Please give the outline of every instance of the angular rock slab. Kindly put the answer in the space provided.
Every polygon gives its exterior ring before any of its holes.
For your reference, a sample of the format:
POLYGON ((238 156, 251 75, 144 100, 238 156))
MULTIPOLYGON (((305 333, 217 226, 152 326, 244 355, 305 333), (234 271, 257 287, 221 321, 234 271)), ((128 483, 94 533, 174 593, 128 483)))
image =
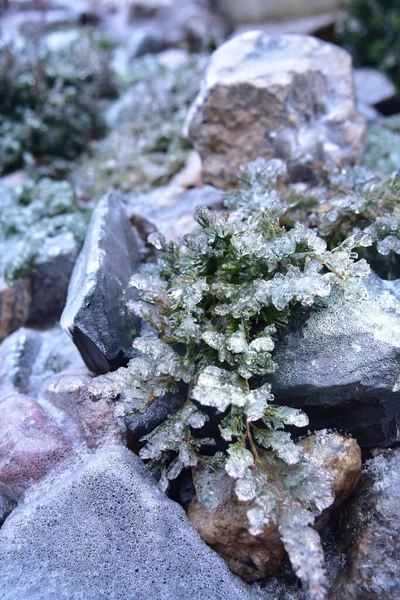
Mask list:
POLYGON ((133 338, 139 327, 139 321, 127 310, 126 302, 136 296, 134 290, 128 287, 129 280, 139 265, 139 255, 136 237, 119 198, 115 192, 110 192, 100 199, 93 213, 84 244, 74 269, 68 291, 67 302, 61 318, 62 327, 71 335, 89 369, 96 374, 105 373, 126 365, 132 354, 132 344, 133 338))
POLYGON ((399 515, 400 497, 400 449, 397 447, 368 461, 354 498, 341 516, 340 530, 343 541, 348 550, 348 565, 337 575, 337 587, 331 600, 346 600, 350 598, 357 600, 390 600, 400 597, 400 519, 399 515))
POLYGON ((372 274, 366 281, 369 299, 358 303, 345 300, 342 293, 336 290, 331 294, 325 306, 311 311, 307 319, 284 333, 283 341, 277 346, 274 358, 278 370, 268 379, 272 384, 272 390, 279 404, 295 406, 306 411, 310 419, 310 428, 315 429, 331 428, 354 435, 361 447, 388 446, 400 441, 400 280, 386 281, 372 274))
POLYGON ((361 160, 364 147, 365 121, 357 112, 354 96, 351 56, 344 49, 308 36, 294 35, 269 35, 256 30, 236 37, 222 45, 213 55, 200 92, 189 113, 185 128, 186 133, 203 159, 203 181, 225 188, 236 185, 240 167, 260 157, 268 159, 275 157, 297 162, 315 160, 323 162, 331 160, 337 163, 356 163, 361 160))
POLYGON ((0 575, 2 600, 21 598, 28 600, 110 600, 248 600, 260 598, 257 593, 230 574, 222 560, 202 542, 187 520, 183 510, 160 491, 137 457, 121 446, 109 446, 90 456, 76 469, 62 478, 46 492, 45 485, 10 514, 0 533, 0 575))

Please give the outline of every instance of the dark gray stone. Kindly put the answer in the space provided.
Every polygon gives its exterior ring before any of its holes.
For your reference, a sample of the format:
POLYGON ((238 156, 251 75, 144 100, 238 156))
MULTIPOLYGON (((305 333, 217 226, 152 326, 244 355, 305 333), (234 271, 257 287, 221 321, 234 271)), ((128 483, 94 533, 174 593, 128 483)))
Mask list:
POLYGON ((400 447, 379 455, 367 462, 361 481, 354 497, 341 516, 340 530, 343 543, 348 551, 346 567, 339 572, 336 582, 336 588, 331 600, 393 600, 400 597, 400 519, 399 515, 400 499, 400 447))
POLYGON ((129 287, 129 279, 139 266, 139 254, 136 236, 124 210, 122 203, 116 192, 110 192, 101 198, 93 213, 83 247, 75 266, 68 290, 67 303, 61 318, 62 327, 68 331, 90 370, 99 374, 125 366, 132 355, 132 343, 134 336, 139 329, 139 320, 131 314, 127 308, 127 301, 135 298, 135 291, 129 287))
POLYGON ((278 369, 270 378, 272 389, 279 403, 303 408, 309 416, 311 429, 333 428, 354 435, 362 447, 387 446, 400 441, 400 280, 390 282, 379 279, 376 275, 371 275, 366 283, 370 299, 357 303, 345 300, 341 291, 334 291, 323 308, 313 309, 305 320, 284 333, 283 341, 277 346, 275 357, 278 369))
POLYGON ((15 497, 9 488, 4 484, 0 482, 0 528, 8 516, 17 505, 17 501, 15 497))
POLYGON ((35 260, 30 277, 32 298, 27 323, 29 325, 42 325, 52 323, 59 319, 65 305, 69 282, 80 248, 72 233, 65 233, 46 240, 39 254, 35 260))
POLYGON ((127 416, 125 418, 125 423, 128 430, 133 437, 138 440, 152 431, 159 425, 165 421, 170 416, 174 414, 182 407, 186 400, 186 394, 170 393, 160 397, 154 401, 144 413, 140 414, 135 414, 129 415, 129 407, 124 402, 124 412, 127 416))
POLYGON ((167 498, 146 471, 139 458, 121 446, 108 446, 81 460, 80 464, 73 466, 55 483, 44 480, 9 517, 0 531, 0 575, 2 600, 54 600, 110 600, 259 600, 263 597, 260 592, 247 586, 229 572, 223 561, 203 543, 198 535, 188 522, 182 508, 167 498))
POLYGON ((16 331, 0 344, 0 401, 8 396, 20 393, 36 397, 42 384, 53 375, 73 366, 77 368, 84 366, 78 351, 59 325, 50 329, 44 330, 39 330, 23 327, 16 331))

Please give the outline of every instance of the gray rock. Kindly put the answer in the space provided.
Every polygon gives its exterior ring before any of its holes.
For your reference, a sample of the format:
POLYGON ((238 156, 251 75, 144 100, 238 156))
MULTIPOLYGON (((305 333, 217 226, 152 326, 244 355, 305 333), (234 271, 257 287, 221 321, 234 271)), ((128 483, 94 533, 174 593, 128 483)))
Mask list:
POLYGON ((129 411, 129 403, 125 403, 121 401, 123 405, 123 414, 127 415, 124 420, 126 426, 132 437, 138 440, 152 431, 159 425, 164 422, 167 418, 175 413, 182 407, 186 400, 186 394, 171 393, 160 397, 154 401, 144 413, 140 414, 129 411))
POLYGON ((17 501, 15 497, 9 488, 4 484, 0 482, 0 528, 8 516, 17 505, 17 501))
POLYGON ((230 574, 222 560, 202 542, 187 520, 182 508, 167 498, 157 487, 138 458, 121 446, 109 446, 89 456, 71 471, 67 472, 52 485, 45 481, 9 517, 0 531, 0 572, 2 600, 21 598, 28 600, 52 600, 56 597, 62 600, 127 600, 247 600, 261 598, 260 594, 230 574))
POLYGON ((0 344, 0 401, 10 395, 21 393, 37 397, 40 388, 44 382, 55 374, 73 366, 78 367, 84 366, 78 351, 59 325, 46 330, 39 330, 23 327, 16 331, 0 344))
POLYGON ((243 2, 243 0, 215 0, 215 3, 220 10, 236 23, 242 23, 277 20, 281 20, 296 17, 314 15, 326 11, 336 10, 343 7, 340 0, 295 0, 282 0, 279 2, 275 2, 263 0, 251 0, 247 2, 243 2))
POLYGON ((32 297, 27 324, 32 325, 42 325, 54 322, 59 318, 64 308, 67 296, 68 286, 70 279, 80 248, 72 233, 65 233, 46 240, 34 262, 30 276, 32 297))
POLYGON ((400 449, 395 449, 379 455, 367 462, 360 484, 353 499, 348 505, 341 517, 340 529, 343 543, 348 549, 348 562, 346 567, 339 572, 336 582, 336 588, 331 600, 392 600, 400 597, 400 520, 399 516, 400 496, 400 449))
POLYGON ((132 355, 132 342, 135 332, 139 330, 139 321, 127 310, 126 302, 136 296, 134 290, 128 286, 129 280, 139 265, 139 255, 136 236, 116 192, 110 192, 101 198, 94 211, 89 226, 84 245, 76 263, 69 286, 67 302, 61 318, 62 327, 71 335, 89 369, 99 374, 125 366, 132 355))
POLYGON ((257 30, 236 37, 222 45, 213 55, 200 92, 189 112, 185 127, 186 133, 203 159, 204 182, 227 188, 236 185, 240 167, 260 157, 267 158, 277 157, 296 162, 317 160, 323 162, 330 160, 336 163, 356 163, 361 160, 364 148, 365 120, 357 113, 354 96, 351 56, 341 48, 308 36, 292 35, 271 36, 257 30))
POLYGON ((215 210, 223 209, 223 192, 210 185, 192 188, 186 190, 180 186, 167 185, 156 189, 148 193, 133 197, 128 202, 126 209, 130 218, 134 220, 138 216, 144 218, 150 222, 169 240, 175 239, 193 231, 198 226, 193 217, 193 211, 198 205, 203 205, 215 210))
POLYGON ((361 68, 355 69, 354 74, 355 91, 358 102, 373 106, 378 103, 387 100, 396 94, 396 87, 386 74, 370 67, 361 68))
POLYGON ((300 322, 284 334, 284 340, 277 346, 275 358, 278 367, 276 373, 271 376, 272 389, 279 403, 303 408, 310 417, 310 424, 313 429, 332 428, 355 435, 361 447, 387 446, 400 441, 400 381, 399 377, 400 361, 400 280, 385 281, 372 274, 366 281, 369 297, 367 301, 357 303, 345 300, 341 292, 335 291, 329 298, 325 307, 311 310, 304 323, 300 322))

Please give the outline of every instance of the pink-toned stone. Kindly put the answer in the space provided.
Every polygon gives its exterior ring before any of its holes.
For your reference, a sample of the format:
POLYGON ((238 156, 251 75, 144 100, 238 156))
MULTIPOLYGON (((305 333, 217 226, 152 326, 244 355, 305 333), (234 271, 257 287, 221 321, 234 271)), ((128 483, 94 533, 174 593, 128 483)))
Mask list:
POLYGON ((75 434, 84 444, 93 449, 105 444, 122 442, 122 432, 115 419, 112 405, 105 400, 92 402, 87 388, 93 379, 81 370, 56 375, 48 382, 43 387, 40 394, 40 401, 46 401, 66 413, 71 420, 70 427, 70 434, 73 435, 71 429, 75 429, 75 434))
POLYGON ((36 401, 26 395, 18 394, 9 397, 1 403, 0 418, 0 480, 11 489, 12 493, 19 499, 31 485, 40 479, 71 451, 71 445, 57 426, 36 401))
POLYGON ((0 341, 24 324, 28 317, 31 300, 30 284, 29 280, 25 279, 20 280, 13 285, 8 284, 1 277, 0 282, 0 341))

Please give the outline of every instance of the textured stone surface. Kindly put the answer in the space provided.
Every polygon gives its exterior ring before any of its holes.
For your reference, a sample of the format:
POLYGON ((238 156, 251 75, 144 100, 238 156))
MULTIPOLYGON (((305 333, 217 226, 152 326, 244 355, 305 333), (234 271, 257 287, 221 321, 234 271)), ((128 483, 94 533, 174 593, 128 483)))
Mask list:
POLYGON ((392 600, 400 597, 400 520, 399 516, 400 496, 400 449, 395 449, 379 455, 367 462, 358 490, 341 517, 340 529, 344 543, 348 550, 348 565, 338 575, 332 600, 392 600))
POLYGON ((111 192, 101 198, 94 210, 83 247, 75 266, 68 290, 67 303, 61 318, 61 325, 72 337, 89 369, 96 373, 105 373, 127 364, 132 354, 132 340, 139 327, 139 321, 127 310, 126 302, 135 296, 134 290, 128 287, 128 281, 139 265, 139 255, 136 237, 117 193, 111 192))
POLYGON ((1 343, 0 348, 0 401, 10 395, 20 393, 36 397, 43 382, 56 373, 60 372, 72 366, 83 368, 84 364, 75 346, 58 324, 57 326, 45 330, 40 330, 22 327, 1 343))
POLYGON ((52 600, 56 597, 62 600, 124 600, 131 598, 137 600, 255 600, 263 597, 230 574, 222 560, 203 543, 187 521, 183 509, 166 497, 157 487, 138 458, 127 450, 119 446, 109 446, 88 457, 48 489, 46 481, 10 515, 0 532, 0 572, 2 600, 14 600, 18 597, 31 600, 52 600))
POLYGON ((35 325, 42 325, 56 321, 60 316, 64 308, 66 301, 69 281, 79 252, 80 246, 75 239, 72 233, 65 233, 46 240, 39 254, 35 260, 30 278, 32 298, 27 323, 35 325))
POLYGON ((39 393, 39 402, 45 406, 49 403, 61 411, 61 419, 63 431, 69 432, 71 438, 80 440, 89 448, 96 448, 107 443, 122 442, 122 431, 114 417, 112 404, 103 399, 96 402, 92 402, 88 387, 93 379, 81 371, 73 371, 66 373, 61 373, 52 377, 50 381, 46 382, 39 393), (70 422, 66 423, 65 415, 69 417, 70 422))
POLYGON ((4 484, 0 482, 0 528, 8 516, 17 505, 17 501, 16 498, 9 488, 4 484))
POLYGON ((70 444, 61 431, 38 403, 28 396, 21 394, 9 397, 1 403, 0 420, 0 481, 8 486, 16 498, 20 498, 33 483, 39 480, 70 452, 71 448, 70 444))
MULTIPOLYGON (((232 571, 248 581, 253 581, 278 573, 285 553, 277 524, 272 517, 261 535, 253 536, 248 532, 247 512, 250 505, 238 500, 232 488, 232 481, 222 469, 221 475, 217 484, 220 488, 216 495, 229 498, 213 511, 206 507, 194 498, 189 506, 188 517, 203 539, 223 557, 232 571)), ((323 444, 318 436, 313 436, 301 443, 309 456, 330 474, 332 489, 335 495, 335 502, 332 508, 348 497, 357 484, 361 470, 361 454, 357 443, 351 439, 346 439, 335 434, 328 434, 323 437, 323 444)), ((321 528, 326 522, 328 508, 316 527, 321 528)), ((272 471, 268 471, 268 477, 272 482, 276 477, 272 471)))
POLYGON ((203 160, 203 181, 222 187, 230 187, 236 183, 240 167, 259 157, 269 158, 276 157, 298 162, 310 160, 358 163, 362 159, 366 121, 357 113, 354 96, 351 57, 347 52, 333 45, 308 36, 290 35, 272 36, 256 31, 237 36, 221 46, 213 55, 200 92, 189 113, 186 125, 186 131, 203 160))
POLYGON ((386 446, 400 441, 400 384, 399 379, 400 355, 400 280, 390 282, 382 280, 371 274, 366 283, 369 294, 369 300, 356 303, 345 300, 340 292, 332 293, 324 308, 311 310, 309 317, 285 332, 283 341, 277 346, 274 358, 279 368, 270 378, 273 390, 278 402, 304 408, 310 418, 310 426, 315 429, 332 428, 352 434, 362 447, 386 446))

